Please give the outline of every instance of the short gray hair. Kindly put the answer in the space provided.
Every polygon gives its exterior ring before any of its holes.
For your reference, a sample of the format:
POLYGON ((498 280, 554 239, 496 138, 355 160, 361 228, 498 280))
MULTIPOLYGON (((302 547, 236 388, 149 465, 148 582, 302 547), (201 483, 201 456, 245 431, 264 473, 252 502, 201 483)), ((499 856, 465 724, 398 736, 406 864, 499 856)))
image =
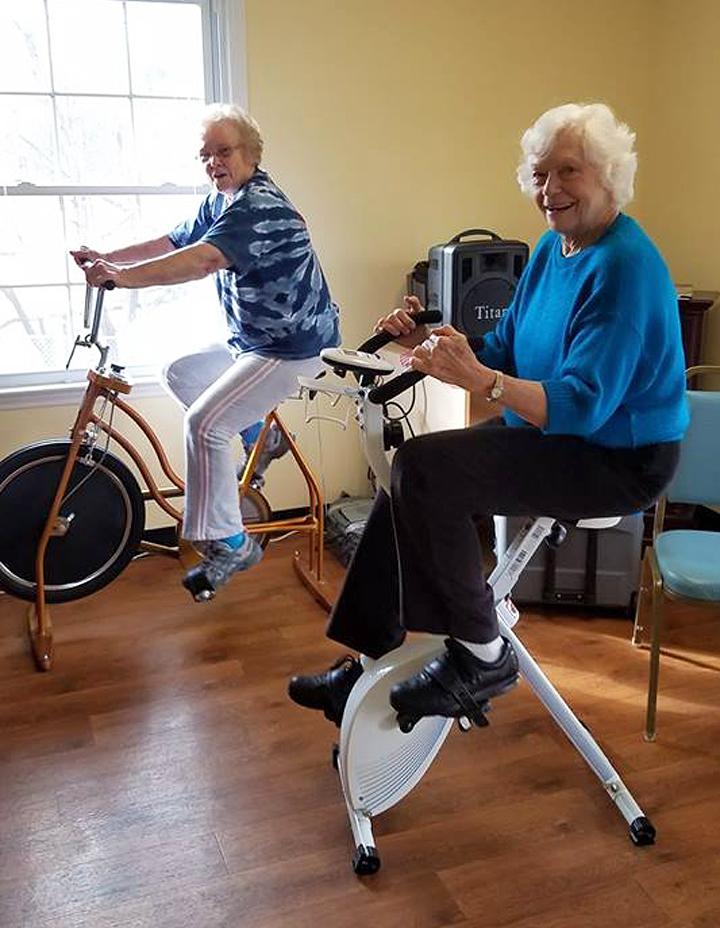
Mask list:
POLYGON ((522 136, 521 145, 523 154, 517 170, 517 179, 523 193, 532 197, 536 192, 533 177, 534 164, 549 152, 559 132, 566 130, 574 133, 580 138, 586 159, 599 169, 603 184, 611 195, 617 208, 621 208, 632 199, 634 191, 634 178, 637 167, 637 156, 634 150, 635 135, 626 124, 620 122, 608 106, 601 103, 585 104, 569 103, 551 109, 542 114, 522 136))
POLYGON ((263 151, 263 141, 259 127, 255 120, 238 105, 223 103, 216 103, 208 106, 203 113, 201 124, 204 129, 213 124, 224 122, 231 123, 237 130, 240 136, 240 142, 248 159, 259 165, 263 151))

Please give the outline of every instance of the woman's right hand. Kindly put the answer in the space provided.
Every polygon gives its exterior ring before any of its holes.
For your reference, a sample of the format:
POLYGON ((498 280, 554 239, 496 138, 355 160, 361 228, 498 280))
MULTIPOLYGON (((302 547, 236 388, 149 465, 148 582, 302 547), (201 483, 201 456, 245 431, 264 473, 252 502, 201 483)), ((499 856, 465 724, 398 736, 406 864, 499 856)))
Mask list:
POLYGON ((379 319, 374 328, 375 332, 385 331, 394 336, 394 344, 410 348, 416 347, 428 338, 430 331, 426 325, 417 325, 413 318, 418 313, 425 310, 417 297, 406 295, 403 301, 403 308, 397 308, 390 314, 379 319))
POLYGON ((80 246, 80 248, 76 250, 70 250, 70 254, 73 258, 75 262, 80 268, 84 270, 86 265, 96 260, 104 258, 104 254, 91 249, 86 246, 80 246))

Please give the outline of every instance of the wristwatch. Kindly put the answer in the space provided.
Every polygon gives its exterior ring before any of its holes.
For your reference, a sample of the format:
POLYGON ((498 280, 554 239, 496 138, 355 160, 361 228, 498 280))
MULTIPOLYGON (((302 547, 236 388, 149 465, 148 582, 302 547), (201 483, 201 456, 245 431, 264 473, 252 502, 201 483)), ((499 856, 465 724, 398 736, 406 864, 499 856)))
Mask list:
POLYGON ((497 402, 501 400, 504 392, 504 376, 502 371, 496 370, 494 371, 495 377, 494 382, 486 398, 488 402, 497 402))

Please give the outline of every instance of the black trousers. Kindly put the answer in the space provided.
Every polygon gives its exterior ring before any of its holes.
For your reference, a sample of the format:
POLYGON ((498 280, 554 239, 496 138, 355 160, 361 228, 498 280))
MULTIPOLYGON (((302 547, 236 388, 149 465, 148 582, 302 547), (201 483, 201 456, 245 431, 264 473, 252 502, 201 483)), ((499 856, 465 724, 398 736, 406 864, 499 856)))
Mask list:
POLYGON ((376 659, 401 644, 407 630, 443 634, 482 644, 499 634, 491 590, 483 577, 477 522, 493 515, 550 516, 564 520, 630 514, 646 508, 656 500, 676 469, 680 443, 657 444, 634 449, 609 449, 572 436, 547 436, 532 428, 509 428, 502 425, 482 425, 421 436, 405 442, 396 452, 391 475, 391 498, 380 490, 332 612, 327 633, 330 638, 376 659))

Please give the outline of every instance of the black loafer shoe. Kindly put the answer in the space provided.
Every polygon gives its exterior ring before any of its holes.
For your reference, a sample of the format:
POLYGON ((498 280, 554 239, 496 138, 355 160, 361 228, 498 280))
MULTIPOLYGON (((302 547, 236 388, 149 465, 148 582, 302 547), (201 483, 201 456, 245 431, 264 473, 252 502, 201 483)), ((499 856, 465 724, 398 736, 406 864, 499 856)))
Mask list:
POLYGON ((497 661, 490 663, 481 660, 465 647, 453 639, 445 639, 446 651, 431 661, 411 678, 393 686, 390 693, 390 703, 399 715, 416 719, 428 716, 455 718, 466 716, 472 718, 482 715, 490 698, 502 694, 516 685, 518 677, 518 663, 516 654, 509 641, 504 640, 502 653, 497 661))
POLYGON ((293 677, 288 684, 288 694, 291 700, 300 706, 323 711, 326 718, 339 727, 341 723, 346 702, 355 683, 362 673, 362 665, 358 659, 346 655, 341 658, 326 671, 320 674, 293 677))

